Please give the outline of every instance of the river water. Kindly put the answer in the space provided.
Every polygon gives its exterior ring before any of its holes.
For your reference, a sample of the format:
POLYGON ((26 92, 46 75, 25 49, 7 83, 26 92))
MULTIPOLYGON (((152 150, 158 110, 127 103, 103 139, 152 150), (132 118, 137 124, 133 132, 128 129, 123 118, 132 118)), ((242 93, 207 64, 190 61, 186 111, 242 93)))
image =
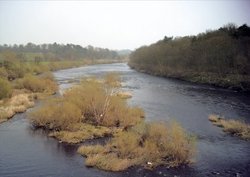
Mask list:
POLYGON ((136 167, 123 172, 116 172, 114 173, 102 171, 94 168, 88 168, 84 166, 84 158, 76 153, 77 145, 71 145, 59 143, 54 139, 49 137, 42 131, 34 131, 26 119, 26 113, 18 114, 12 119, 0 125, 0 177, 46 177, 50 176, 71 177, 137 177, 178 176, 221 176, 225 177, 230 176, 250 176, 250 143, 248 142, 226 134, 219 128, 212 125, 208 120, 208 115, 213 113, 223 115, 227 118, 235 118, 250 122, 250 95, 226 90, 204 85, 199 85, 177 80, 157 77, 137 72, 131 69, 124 63, 110 64, 97 65, 61 70, 53 73, 60 86, 60 92, 69 87, 75 82, 78 82, 82 77, 93 76, 101 76, 107 72, 113 71, 121 73, 122 83, 122 89, 132 92, 133 96, 128 103, 132 105, 137 105, 143 108, 146 114, 146 121, 165 121, 173 119, 178 121, 188 132, 197 136, 197 151, 194 163, 188 166, 172 169, 168 169, 165 167, 159 167, 152 171, 136 167))

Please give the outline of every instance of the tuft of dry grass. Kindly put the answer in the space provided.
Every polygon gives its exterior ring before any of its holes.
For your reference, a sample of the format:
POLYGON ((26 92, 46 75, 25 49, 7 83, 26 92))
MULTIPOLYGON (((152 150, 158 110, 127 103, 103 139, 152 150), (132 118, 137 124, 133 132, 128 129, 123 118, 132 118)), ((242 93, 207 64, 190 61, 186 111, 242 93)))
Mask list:
POLYGON ((156 167, 160 165, 166 165, 172 167, 190 163, 195 151, 194 144, 194 139, 187 135, 181 126, 175 122, 172 122, 168 124, 162 123, 143 123, 133 127, 126 131, 119 132, 115 136, 110 142, 103 146, 99 145, 89 146, 81 146, 78 151, 81 154, 87 157, 86 162, 86 166, 94 166, 101 169, 109 171, 121 171, 126 169, 132 166, 139 165, 143 166, 147 168, 152 168, 156 167))
POLYGON ((227 120, 223 118, 218 115, 209 115, 209 120, 215 125, 219 127, 222 127, 224 131, 231 134, 239 137, 246 140, 250 140, 250 125, 238 120, 233 120, 231 119, 227 120))

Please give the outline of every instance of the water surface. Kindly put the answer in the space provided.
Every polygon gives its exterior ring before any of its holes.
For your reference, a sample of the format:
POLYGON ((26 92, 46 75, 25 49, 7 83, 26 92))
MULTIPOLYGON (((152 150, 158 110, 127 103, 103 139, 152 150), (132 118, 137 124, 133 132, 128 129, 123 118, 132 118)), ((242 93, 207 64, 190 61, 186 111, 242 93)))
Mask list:
POLYGON ((95 177, 107 176, 116 177, 139 177, 150 176, 154 177, 161 176, 243 176, 249 176, 250 172, 250 143, 231 136, 226 134, 219 128, 212 125, 208 120, 208 115, 212 113, 224 115, 227 118, 233 118, 242 119, 249 123, 250 111, 250 96, 244 93, 240 93, 217 88, 205 85, 199 85, 177 80, 157 77, 137 72, 129 68, 125 63, 120 64, 107 64, 68 69, 55 72, 53 72, 60 86, 61 91, 71 86, 73 82, 78 82, 82 77, 93 76, 93 75, 98 77, 110 71, 115 71, 120 73, 122 78, 122 89, 132 92, 133 98, 128 101, 132 105, 137 105, 141 107, 146 111, 146 121, 165 121, 174 119, 181 123, 188 132, 197 135, 197 154, 195 162, 189 166, 175 169, 168 169, 164 167, 160 167, 153 171, 145 170, 141 168, 133 168, 127 171, 114 173, 106 172, 93 168, 86 168, 84 165, 84 158, 76 153, 77 145, 70 145, 59 143, 52 138, 47 137, 43 131, 33 131, 26 119, 26 113, 18 114, 11 120, 0 125, 0 176, 9 177, 22 176, 26 177, 43 176, 57 176, 68 177, 72 176, 95 177))

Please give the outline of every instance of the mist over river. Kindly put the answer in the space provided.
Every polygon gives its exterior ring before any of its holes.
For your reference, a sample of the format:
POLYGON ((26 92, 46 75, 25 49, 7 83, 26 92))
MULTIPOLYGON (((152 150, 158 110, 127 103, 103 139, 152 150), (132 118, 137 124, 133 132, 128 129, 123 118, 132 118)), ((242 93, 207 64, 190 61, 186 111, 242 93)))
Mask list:
POLYGON ((113 71, 120 73, 122 81, 122 89, 131 92, 133 96, 128 103, 132 105, 137 105, 143 108, 146 114, 146 121, 167 121, 173 119, 177 121, 190 133, 196 135, 197 139, 197 151, 194 163, 188 166, 171 169, 164 167, 159 167, 152 171, 136 167, 123 172, 107 172, 99 170, 95 168, 87 168, 84 164, 84 158, 76 153, 78 145, 71 145, 60 143, 56 140, 46 136, 46 133, 40 130, 33 130, 26 118, 26 113, 17 114, 7 122, 0 124, 0 177, 46 177, 50 176, 71 177, 131 177, 184 176, 243 176, 245 177, 250 176, 250 142, 245 141, 227 134, 222 131, 222 129, 212 125, 208 120, 208 114, 219 114, 229 118, 240 119, 250 123, 250 95, 242 92, 236 92, 205 85, 192 84, 188 82, 152 76, 135 71, 131 69, 124 63, 117 63, 115 64, 102 64, 62 70, 53 73, 60 87, 60 92, 78 82, 82 77, 95 76, 99 77, 108 72, 113 71))

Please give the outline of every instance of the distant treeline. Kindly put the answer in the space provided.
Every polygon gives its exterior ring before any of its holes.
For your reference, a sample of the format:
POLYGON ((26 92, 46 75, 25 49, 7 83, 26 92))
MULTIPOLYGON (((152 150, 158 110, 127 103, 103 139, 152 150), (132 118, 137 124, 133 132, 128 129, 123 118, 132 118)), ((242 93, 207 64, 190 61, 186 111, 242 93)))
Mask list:
POLYGON ((156 75, 178 78, 201 83, 207 83, 224 87, 243 90, 250 90, 250 28, 245 24, 239 27, 233 24, 228 24, 216 30, 212 30, 196 35, 198 36, 172 37, 164 37, 164 39, 148 46, 143 46, 134 51, 130 56, 129 64, 131 67, 144 72, 156 75))
POLYGON ((91 46, 83 47, 79 45, 69 44, 63 45, 65 44, 59 44, 55 43, 51 44, 45 44, 37 45, 32 43, 28 43, 25 45, 11 45, 3 44, 5 45, 0 45, 0 54, 9 51, 16 53, 21 60, 33 60, 31 59, 40 60, 71 60, 92 59, 121 59, 121 57, 115 50, 111 50, 102 48, 98 48, 91 46))

